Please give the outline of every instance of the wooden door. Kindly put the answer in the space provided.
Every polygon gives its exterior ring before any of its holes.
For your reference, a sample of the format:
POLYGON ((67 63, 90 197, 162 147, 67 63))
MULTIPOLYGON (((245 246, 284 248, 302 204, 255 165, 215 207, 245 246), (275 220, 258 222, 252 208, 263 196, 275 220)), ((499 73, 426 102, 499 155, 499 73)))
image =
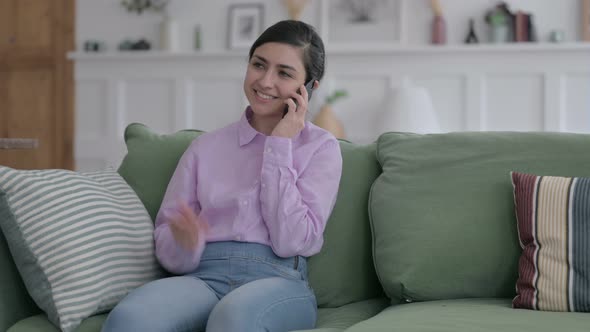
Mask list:
POLYGON ((0 0, 0 138, 36 138, 39 144, 33 149, 0 149, 0 165, 23 169, 59 168, 74 169, 73 146, 73 67, 71 61, 67 60, 67 52, 74 49, 74 0, 0 0))

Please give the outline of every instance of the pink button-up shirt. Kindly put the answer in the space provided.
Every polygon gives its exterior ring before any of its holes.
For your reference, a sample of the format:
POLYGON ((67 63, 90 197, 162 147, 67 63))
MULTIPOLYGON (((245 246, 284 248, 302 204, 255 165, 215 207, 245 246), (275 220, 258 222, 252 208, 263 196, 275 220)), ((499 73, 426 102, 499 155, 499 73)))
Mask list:
POLYGON ((198 265, 206 242, 225 241, 252 242, 269 245, 278 256, 289 257, 297 255, 310 256, 319 252, 323 243, 323 233, 326 223, 335 203, 342 169, 342 159, 338 141, 328 132, 308 122, 300 133, 292 139, 265 135, 258 132, 248 123, 252 111, 248 108, 239 121, 228 126, 200 136, 193 141, 182 157, 169 184, 156 220, 155 239, 157 257, 162 266, 172 273, 182 274, 194 270, 198 265), (189 252, 176 243, 168 224, 171 217, 178 213, 180 202, 185 202, 209 224, 209 230, 205 236, 200 236, 197 248, 189 252))

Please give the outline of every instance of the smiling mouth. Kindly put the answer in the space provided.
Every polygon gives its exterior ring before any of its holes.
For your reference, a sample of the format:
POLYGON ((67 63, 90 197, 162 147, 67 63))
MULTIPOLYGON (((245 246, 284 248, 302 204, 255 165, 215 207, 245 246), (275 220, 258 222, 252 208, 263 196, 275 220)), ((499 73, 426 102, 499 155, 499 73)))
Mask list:
POLYGON ((254 91, 258 97, 259 97, 265 100, 272 100, 278 98, 273 96, 265 94, 259 91, 254 89, 254 91))

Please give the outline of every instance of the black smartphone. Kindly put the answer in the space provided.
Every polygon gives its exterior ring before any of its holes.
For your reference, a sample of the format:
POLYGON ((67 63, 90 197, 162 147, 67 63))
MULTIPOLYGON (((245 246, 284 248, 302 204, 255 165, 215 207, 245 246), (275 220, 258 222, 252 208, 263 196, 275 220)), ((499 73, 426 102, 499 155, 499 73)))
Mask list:
MULTIPOLYGON (((305 87, 307 91, 308 97, 308 101, 311 99, 315 78, 313 78, 305 84, 305 87)), ((288 105, 285 105, 283 116, 284 117, 288 112, 288 105)), ((297 107, 297 102, 296 100, 292 98, 294 101, 297 107)), ((299 94, 299 89, 298 92, 299 94)))

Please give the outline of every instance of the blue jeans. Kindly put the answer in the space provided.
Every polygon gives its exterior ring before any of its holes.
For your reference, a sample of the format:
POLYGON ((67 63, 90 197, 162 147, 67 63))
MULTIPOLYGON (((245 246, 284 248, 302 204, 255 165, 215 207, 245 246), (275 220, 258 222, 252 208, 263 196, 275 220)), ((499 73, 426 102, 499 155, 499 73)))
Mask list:
POLYGON ((317 314, 317 305, 314 293, 308 285, 306 260, 302 257, 282 258, 275 255, 270 247, 261 244, 233 242, 216 242, 207 244, 197 270, 186 275, 161 279, 148 283, 129 293, 111 312, 102 328, 102 332, 119 331, 154 331, 161 332, 170 331, 245 332, 268 331, 273 332, 309 329, 315 326, 317 314))

